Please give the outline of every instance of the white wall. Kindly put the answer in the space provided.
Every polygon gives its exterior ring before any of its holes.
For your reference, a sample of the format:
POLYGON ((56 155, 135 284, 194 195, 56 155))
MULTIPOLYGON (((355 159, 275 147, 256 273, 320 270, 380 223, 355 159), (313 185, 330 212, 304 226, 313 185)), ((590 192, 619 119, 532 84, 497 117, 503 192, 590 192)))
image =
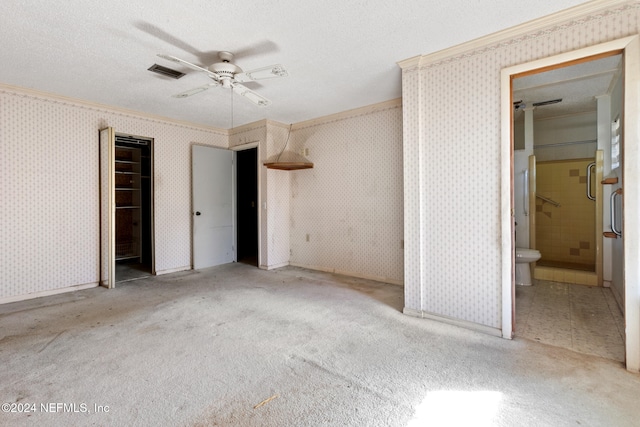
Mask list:
POLYGON ((502 326, 502 247, 504 239, 511 239, 502 235, 501 218, 504 211, 501 197, 504 186, 501 180, 501 69, 515 65, 638 33, 640 14, 639 2, 628 2, 606 10, 589 12, 587 16, 569 16, 565 13, 562 21, 556 18, 505 32, 468 45, 426 56, 403 61, 404 166, 405 270, 405 312, 419 316, 431 315, 499 333, 502 326))
POLYGON ((553 160, 588 158, 594 158, 597 145, 597 111, 577 114, 534 120, 535 149, 534 153, 538 162, 553 160), (570 142, 584 142, 591 141, 593 142, 551 147, 543 147, 546 145, 570 142))
POLYGON ((7 301, 24 296, 53 292, 74 286, 93 285, 99 281, 99 218, 98 129, 111 126, 118 132, 154 138, 155 181, 154 208, 156 270, 160 272, 191 268, 191 213, 190 145, 194 143, 223 147, 227 146, 228 137, 226 131, 179 123, 129 112, 0 85, 0 219, 0 301, 7 301))

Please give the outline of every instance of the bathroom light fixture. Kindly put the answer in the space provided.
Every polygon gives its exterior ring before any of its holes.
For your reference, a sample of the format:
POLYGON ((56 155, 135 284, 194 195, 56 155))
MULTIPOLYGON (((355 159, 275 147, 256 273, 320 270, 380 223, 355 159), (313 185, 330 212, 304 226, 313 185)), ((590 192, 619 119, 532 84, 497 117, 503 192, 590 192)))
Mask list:
POLYGON ((538 102, 533 103, 531 104, 535 107, 540 106, 553 104, 562 102, 563 99, 561 98, 557 99, 556 99, 538 102))
POLYGON ((292 151, 285 151, 289 141, 292 125, 290 124, 287 138, 284 147, 277 156, 273 156, 263 163, 268 169, 288 170, 297 170, 313 168, 314 164, 303 156, 292 151))

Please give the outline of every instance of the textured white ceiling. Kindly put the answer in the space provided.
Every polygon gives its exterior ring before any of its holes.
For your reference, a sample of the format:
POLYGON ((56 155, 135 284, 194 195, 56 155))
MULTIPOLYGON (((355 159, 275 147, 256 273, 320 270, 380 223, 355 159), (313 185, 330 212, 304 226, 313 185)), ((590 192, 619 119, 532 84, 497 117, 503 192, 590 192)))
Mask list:
POLYGON ((227 128, 266 118, 286 123, 293 123, 400 97, 401 93, 401 74, 396 62, 416 55, 432 53, 584 2, 579 0, 451 0, 447 1, 331 0, 311 3, 289 0, 247 1, 211 0, 113 0, 100 2, 81 0, 3 0, 0 5, 2 20, 0 27, 0 82, 205 125, 227 128), (290 77, 245 84, 274 102, 270 107, 259 108, 227 90, 215 88, 184 99, 177 99, 170 96, 209 82, 206 75, 157 58, 156 53, 166 53, 206 67, 215 61, 215 53, 222 50, 238 53, 235 63, 246 70, 277 63, 285 64, 290 77), (185 71, 187 75, 178 81, 146 71, 154 63, 185 71))

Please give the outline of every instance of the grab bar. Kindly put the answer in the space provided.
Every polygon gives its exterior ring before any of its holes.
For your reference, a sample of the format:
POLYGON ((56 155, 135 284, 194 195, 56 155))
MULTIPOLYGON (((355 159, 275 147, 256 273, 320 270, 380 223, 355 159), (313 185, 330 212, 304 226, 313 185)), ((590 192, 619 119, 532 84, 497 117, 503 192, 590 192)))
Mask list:
POLYGON ((610 204, 611 224, 611 228, 612 232, 616 234, 616 236, 622 236, 622 231, 618 229, 616 222, 616 210, 615 206, 616 206, 615 200, 617 196, 622 194, 622 189, 618 188, 616 191, 612 192, 610 199, 610 204))
POLYGON ((595 196, 592 196, 591 191, 591 171, 594 166, 596 166, 596 162, 593 162, 588 164, 586 169, 587 179, 586 193, 588 198, 595 201, 595 196))
POLYGON ((557 202, 553 200, 540 195, 536 194, 536 197, 556 207, 560 207, 561 206, 560 203, 557 202))
POLYGON ((528 187, 529 187, 528 183, 529 179, 529 172, 526 168, 523 172, 523 184, 524 188, 523 195, 523 205, 524 215, 528 217, 528 212, 529 208, 528 204, 529 200, 528 187))

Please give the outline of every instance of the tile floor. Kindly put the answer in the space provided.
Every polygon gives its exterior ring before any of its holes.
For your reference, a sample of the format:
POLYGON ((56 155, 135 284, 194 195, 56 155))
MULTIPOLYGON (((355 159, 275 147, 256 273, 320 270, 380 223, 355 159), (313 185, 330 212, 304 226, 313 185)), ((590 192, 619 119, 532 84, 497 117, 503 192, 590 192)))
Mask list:
POLYGON ((123 262, 116 262, 115 271, 116 283, 129 281, 149 277, 151 274, 148 268, 139 263, 123 262))
POLYGON ((606 288, 554 282, 534 279, 534 286, 516 286, 516 336, 560 347, 568 348, 577 352, 595 355, 619 361, 624 361, 624 319, 610 289, 606 288))

